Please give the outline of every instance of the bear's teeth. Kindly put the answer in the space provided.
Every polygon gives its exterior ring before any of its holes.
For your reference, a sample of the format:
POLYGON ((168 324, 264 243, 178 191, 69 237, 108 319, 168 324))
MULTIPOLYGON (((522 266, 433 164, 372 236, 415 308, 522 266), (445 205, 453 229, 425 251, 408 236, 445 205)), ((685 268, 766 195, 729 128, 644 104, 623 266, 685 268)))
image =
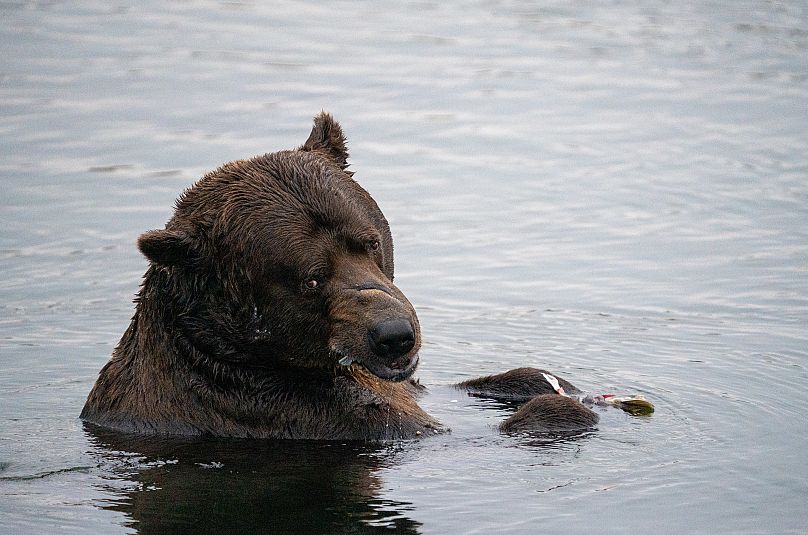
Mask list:
POLYGON ((343 358, 339 360, 339 364, 346 366, 348 366, 355 360, 350 356, 344 356, 343 358))

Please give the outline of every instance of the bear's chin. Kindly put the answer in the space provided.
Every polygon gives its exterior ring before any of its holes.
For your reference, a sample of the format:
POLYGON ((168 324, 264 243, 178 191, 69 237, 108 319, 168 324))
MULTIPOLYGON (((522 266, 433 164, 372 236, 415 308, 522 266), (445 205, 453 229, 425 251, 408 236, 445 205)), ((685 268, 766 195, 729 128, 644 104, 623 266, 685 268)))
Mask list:
POLYGON ((387 365, 374 358, 360 359, 352 361, 353 364, 360 366, 376 377, 383 380, 394 382, 404 381, 413 375, 419 363, 419 356, 416 354, 407 360, 406 365, 400 368, 387 365))

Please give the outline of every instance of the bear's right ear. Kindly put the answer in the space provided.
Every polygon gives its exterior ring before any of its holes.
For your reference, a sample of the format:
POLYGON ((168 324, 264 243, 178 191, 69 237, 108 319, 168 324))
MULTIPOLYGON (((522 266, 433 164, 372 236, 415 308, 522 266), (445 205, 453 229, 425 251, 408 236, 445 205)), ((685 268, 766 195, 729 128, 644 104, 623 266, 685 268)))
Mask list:
POLYGON ((182 231, 165 229, 167 230, 154 230, 146 232, 139 237, 137 243, 138 247, 142 254, 155 264, 165 266, 169 266, 181 264, 187 261, 192 256, 193 240, 188 234, 182 231))
POLYGON ((309 152, 315 151, 320 153, 334 161, 344 170, 348 167, 347 158, 348 160, 347 141, 340 126, 329 113, 323 111, 318 115, 314 117, 314 125, 308 138, 300 150, 309 152))

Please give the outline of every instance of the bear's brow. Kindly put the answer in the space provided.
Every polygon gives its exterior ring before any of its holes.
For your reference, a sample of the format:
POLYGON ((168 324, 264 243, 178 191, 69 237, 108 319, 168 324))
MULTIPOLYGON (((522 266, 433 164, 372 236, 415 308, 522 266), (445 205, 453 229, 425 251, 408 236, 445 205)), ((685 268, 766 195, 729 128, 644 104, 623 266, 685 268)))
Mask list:
POLYGON ((368 242, 379 239, 377 233, 369 233, 355 234, 348 234, 342 237, 350 250, 364 250, 368 242))

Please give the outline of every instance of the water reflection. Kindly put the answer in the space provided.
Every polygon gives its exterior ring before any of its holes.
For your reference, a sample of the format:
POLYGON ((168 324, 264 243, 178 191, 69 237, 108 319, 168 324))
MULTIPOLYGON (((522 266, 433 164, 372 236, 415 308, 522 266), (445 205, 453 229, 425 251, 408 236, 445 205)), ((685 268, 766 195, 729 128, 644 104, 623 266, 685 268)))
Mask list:
POLYGON ((376 471, 391 460, 385 445, 319 443, 315 442, 165 438, 124 435, 86 425, 85 429, 95 450, 91 453, 102 466, 116 466, 111 472, 118 476, 104 483, 104 490, 119 498, 100 504, 106 509, 124 513, 137 533, 223 532, 232 533, 372 533, 378 532, 418 533, 421 524, 407 517, 411 504, 380 499, 381 483, 376 471))

